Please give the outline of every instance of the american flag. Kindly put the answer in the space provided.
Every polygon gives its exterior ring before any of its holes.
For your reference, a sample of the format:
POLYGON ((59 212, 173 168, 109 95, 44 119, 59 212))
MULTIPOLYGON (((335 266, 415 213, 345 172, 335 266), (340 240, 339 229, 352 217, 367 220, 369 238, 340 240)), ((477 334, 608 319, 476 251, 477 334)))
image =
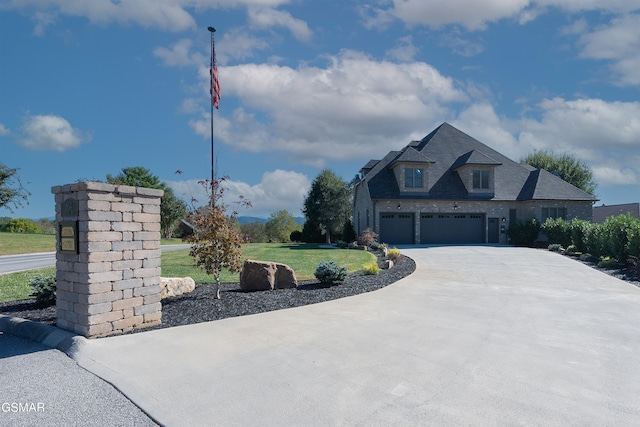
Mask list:
POLYGON ((212 41, 212 51, 210 69, 210 92, 212 99, 212 105, 214 105, 216 109, 219 109, 220 91, 220 87, 218 77, 218 69, 213 40, 212 41))

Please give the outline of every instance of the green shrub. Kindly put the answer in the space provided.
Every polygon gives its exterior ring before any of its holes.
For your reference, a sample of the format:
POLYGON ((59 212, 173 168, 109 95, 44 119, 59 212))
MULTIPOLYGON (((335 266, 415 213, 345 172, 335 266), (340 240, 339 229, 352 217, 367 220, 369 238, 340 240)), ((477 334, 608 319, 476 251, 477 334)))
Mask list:
POLYGON ((302 232, 297 230, 295 230, 291 232, 290 237, 290 241, 294 242, 298 242, 302 241, 302 232))
POLYGON ((342 282, 346 278, 347 274, 347 267, 340 267, 335 261, 331 260, 326 261, 322 261, 317 268, 314 274, 317 279, 322 283, 327 283, 342 282))
POLYGON ((626 260, 629 254, 629 234, 634 234, 634 230, 638 227, 637 224, 639 220, 629 214, 607 217, 604 223, 600 225, 601 235, 601 255, 614 257, 620 260, 626 260))
POLYGON ((601 259, 601 260, 598 264, 599 267, 604 268, 612 268, 616 267, 619 263, 617 259, 609 257, 605 257, 601 259))
POLYGON ((628 236, 627 249, 628 257, 640 258, 640 220, 633 223, 631 227, 627 231, 627 238, 628 236))
POLYGON ((387 252, 387 257, 392 260, 397 260, 401 255, 401 254, 400 250, 394 247, 394 248, 389 249, 387 252))
POLYGON ((23 218, 16 218, 10 220, 4 227, 4 231, 13 233, 41 234, 41 228, 33 221, 29 219, 23 218))
POLYGON ((45 306, 56 304, 56 278, 55 273, 51 275, 37 275, 30 280, 29 285, 33 292, 29 295, 35 298, 37 304, 45 306))
POLYGON ((572 244, 575 245, 577 252, 587 252, 587 235, 592 228, 596 225, 591 222, 586 220, 582 220, 574 219, 570 224, 570 232, 572 244))
POLYGON ((375 275, 379 274, 380 269, 376 261, 371 263, 367 264, 363 267, 363 271, 365 275, 375 275))
POLYGON ((534 218, 530 219, 525 221, 518 221, 510 224, 507 233, 513 244, 521 246, 533 246, 538 236, 540 229, 540 222, 534 218))
POLYGON ((571 245, 571 233, 570 224, 565 220, 561 218, 548 218, 541 227, 541 231, 548 237, 550 244, 558 244, 564 247, 571 245))
POLYGON ((339 239, 336 243, 337 247, 341 249, 347 249, 348 247, 348 246, 347 242, 340 240, 339 239))

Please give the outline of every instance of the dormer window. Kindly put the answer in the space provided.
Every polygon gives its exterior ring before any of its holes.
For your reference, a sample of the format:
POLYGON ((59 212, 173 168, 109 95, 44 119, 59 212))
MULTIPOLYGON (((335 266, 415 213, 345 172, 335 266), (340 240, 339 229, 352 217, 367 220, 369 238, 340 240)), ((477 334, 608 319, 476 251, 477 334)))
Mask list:
POLYGON ((423 188, 423 173, 422 169, 417 168, 405 167, 405 188, 423 188))
POLYGON ((473 189, 475 190, 490 189, 489 179, 490 177, 489 170, 472 170, 472 181, 473 189))

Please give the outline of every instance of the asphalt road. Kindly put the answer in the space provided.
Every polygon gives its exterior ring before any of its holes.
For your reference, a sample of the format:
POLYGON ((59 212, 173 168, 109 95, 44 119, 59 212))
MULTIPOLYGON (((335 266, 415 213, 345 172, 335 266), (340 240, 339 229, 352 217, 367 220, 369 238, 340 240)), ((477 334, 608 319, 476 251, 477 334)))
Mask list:
MULTIPOLYGON (((0 274, 10 273, 15 272, 45 267, 54 266, 56 261, 55 252, 48 252, 46 253, 38 253, 14 255, 0 256, 0 274)), ((185 244, 179 244, 175 245, 161 245, 161 251, 169 251, 189 248, 189 245, 185 244)))
POLYGON ((82 368, 65 354, 60 351, 46 347, 42 344, 0 332, 0 426, 72 426, 76 425, 91 426, 153 426, 157 425, 144 413, 111 385, 82 368))

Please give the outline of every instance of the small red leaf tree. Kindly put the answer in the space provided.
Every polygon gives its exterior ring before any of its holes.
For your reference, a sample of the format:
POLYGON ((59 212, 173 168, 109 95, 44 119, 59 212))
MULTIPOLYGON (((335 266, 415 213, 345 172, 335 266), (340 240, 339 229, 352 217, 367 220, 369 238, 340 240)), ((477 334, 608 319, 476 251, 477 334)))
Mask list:
MULTIPOLYGON (((208 205, 192 209, 188 216, 189 221, 193 227, 194 233, 186 239, 191 243, 190 256, 194 258, 196 265, 202 268, 215 279, 216 299, 220 299, 220 276, 223 269, 236 273, 240 272, 242 268, 242 247, 245 242, 245 238, 240 232, 237 226, 237 209, 230 214, 227 213, 227 207, 222 200, 224 189, 223 184, 227 177, 211 181, 207 180, 199 182, 207 191, 209 201, 208 205)), ((251 203, 242 196, 236 203, 240 207, 250 207, 251 203)))

